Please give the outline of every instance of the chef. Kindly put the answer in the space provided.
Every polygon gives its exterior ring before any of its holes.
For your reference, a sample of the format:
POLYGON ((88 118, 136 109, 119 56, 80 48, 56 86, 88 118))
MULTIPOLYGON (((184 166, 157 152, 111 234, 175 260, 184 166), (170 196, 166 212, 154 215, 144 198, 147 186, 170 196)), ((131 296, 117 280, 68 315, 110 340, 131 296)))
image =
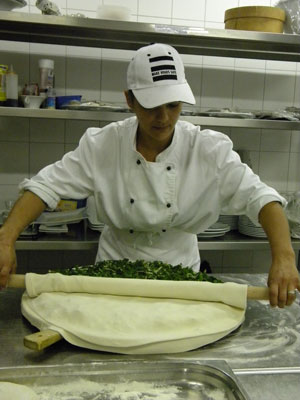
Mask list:
POLYGON ((78 147, 65 155, 61 160, 44 168, 35 176, 22 182, 20 186, 22 194, 0 231, 0 286, 4 287, 10 273, 15 271, 16 263, 14 244, 22 230, 46 209, 54 210, 61 198, 93 198, 98 218, 106 224, 99 241, 97 260, 130 258, 129 259, 161 260, 169 263, 190 266, 195 270, 199 270, 200 260, 196 234, 203 231, 217 221, 220 214, 247 215, 254 223, 262 225, 269 239, 272 255, 272 264, 269 272, 270 302, 272 306, 284 307, 293 301, 289 293, 300 287, 298 272, 295 265, 295 257, 291 244, 288 224, 283 211, 287 201, 272 188, 262 182, 232 149, 232 142, 226 135, 212 130, 201 130, 199 126, 179 120, 182 103, 195 104, 194 96, 185 78, 183 63, 177 51, 167 44, 151 44, 138 50, 129 65, 127 75, 128 89, 125 93, 127 104, 136 116, 98 128, 89 128, 82 137, 78 147))

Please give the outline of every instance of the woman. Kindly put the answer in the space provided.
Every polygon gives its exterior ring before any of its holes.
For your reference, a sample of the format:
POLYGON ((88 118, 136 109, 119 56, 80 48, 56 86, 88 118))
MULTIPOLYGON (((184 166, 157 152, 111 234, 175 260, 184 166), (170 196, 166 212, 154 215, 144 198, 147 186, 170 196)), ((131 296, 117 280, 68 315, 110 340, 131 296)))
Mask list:
POLYGON ((122 121, 110 124, 103 128, 89 128, 83 136, 77 149, 65 155, 62 160, 41 170, 35 177, 22 183, 21 188, 24 192, 0 232, 0 252, 1 286, 6 284, 9 273, 16 268, 14 243, 21 231, 46 208, 54 209, 61 197, 81 199, 93 195, 97 214, 106 226, 100 238, 97 259, 133 259, 160 260, 176 264, 180 263, 199 269, 200 261, 196 234, 204 230, 217 221, 220 213, 246 214, 256 223, 260 222, 268 236, 272 251, 272 264, 269 275, 270 305, 283 307, 292 303, 292 297, 287 293, 300 287, 293 249, 291 245, 288 224, 281 207, 287 203, 276 191, 263 183, 246 165, 241 163, 238 156, 232 149, 232 142, 224 134, 208 130, 201 131, 200 127, 178 120, 183 102, 194 105, 195 99, 185 78, 182 60, 174 48, 163 44, 153 44, 138 50, 129 65, 127 76, 128 88, 125 94, 128 105, 137 116, 122 121))

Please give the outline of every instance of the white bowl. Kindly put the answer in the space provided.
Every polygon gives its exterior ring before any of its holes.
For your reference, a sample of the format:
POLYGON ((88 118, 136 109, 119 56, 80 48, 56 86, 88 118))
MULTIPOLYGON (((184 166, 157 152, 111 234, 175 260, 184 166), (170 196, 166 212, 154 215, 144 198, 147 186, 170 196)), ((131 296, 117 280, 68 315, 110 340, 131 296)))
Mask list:
POLYGON ((118 20, 129 21, 131 20, 131 16, 130 9, 126 7, 121 6, 107 5, 102 5, 97 8, 97 18, 102 19, 118 20))
POLYGON ((45 98, 44 96, 26 95, 21 95, 20 97, 22 101, 25 108, 36 109, 40 108, 41 105, 45 98))
POLYGON ((27 3, 26 1, 25 1, 7 0, 0 0, 0 10, 7 11, 12 11, 10 10, 17 8, 21 8, 28 4, 27 3))

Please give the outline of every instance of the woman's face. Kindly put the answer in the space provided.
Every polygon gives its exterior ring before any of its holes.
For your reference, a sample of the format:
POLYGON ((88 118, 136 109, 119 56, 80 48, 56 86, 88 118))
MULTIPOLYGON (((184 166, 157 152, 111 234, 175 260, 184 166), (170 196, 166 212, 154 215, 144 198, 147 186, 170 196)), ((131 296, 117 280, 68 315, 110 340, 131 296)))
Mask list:
POLYGON ((180 114, 182 106, 181 102, 175 102, 164 104, 155 108, 147 109, 141 106, 138 102, 134 97, 129 95, 127 91, 125 93, 128 105, 136 115, 138 119, 139 123, 139 130, 140 134, 148 137, 146 138, 156 141, 163 142, 170 139, 173 134, 175 126, 180 114))

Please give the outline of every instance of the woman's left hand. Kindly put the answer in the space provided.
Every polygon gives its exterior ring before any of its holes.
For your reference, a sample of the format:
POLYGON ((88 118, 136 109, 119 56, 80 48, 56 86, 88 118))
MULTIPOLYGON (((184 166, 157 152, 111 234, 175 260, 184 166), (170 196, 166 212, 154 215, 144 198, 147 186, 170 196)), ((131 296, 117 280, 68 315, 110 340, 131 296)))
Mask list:
POLYGON ((299 273, 296 267, 295 262, 295 258, 291 256, 292 257, 286 257, 282 260, 273 260, 269 273, 268 281, 270 305, 273 307, 279 306, 277 307, 283 308, 292 304, 295 299, 295 289, 298 289, 300 292, 300 282, 299 273))
POLYGON ((282 308, 293 303, 295 296, 293 293, 296 289, 300 290, 300 284, 299 273, 296 267, 294 251, 292 247, 288 222, 284 213, 281 205, 276 202, 270 202, 261 209, 259 215, 259 221, 267 234, 271 249, 272 257, 272 264, 269 273, 268 281, 270 305, 274 307, 278 306, 278 307, 282 308))

